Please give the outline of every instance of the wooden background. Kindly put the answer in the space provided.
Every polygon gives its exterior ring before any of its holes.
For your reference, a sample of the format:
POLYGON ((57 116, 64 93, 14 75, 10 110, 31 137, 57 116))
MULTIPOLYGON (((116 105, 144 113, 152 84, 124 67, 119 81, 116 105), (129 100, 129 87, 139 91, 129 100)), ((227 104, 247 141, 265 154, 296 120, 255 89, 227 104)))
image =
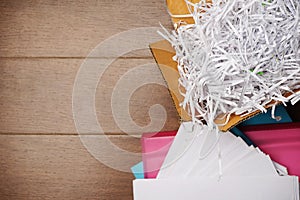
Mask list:
MULTIPOLYGON (((72 96, 73 86, 78 69, 91 50, 104 40, 117 33, 139 27, 159 26, 159 22, 171 29, 171 22, 166 12, 163 0, 72 0, 0 0, 0 92, 0 199, 127 199, 132 199, 132 184, 133 176, 127 172, 121 172, 106 166, 93 157, 82 144, 75 128, 72 110, 72 96)), ((105 141, 107 136, 113 144, 129 152, 141 152, 139 139, 125 133, 118 126, 114 120, 110 106, 111 102, 112 91, 119 78, 129 70, 146 63, 153 63, 147 70, 147 75, 160 83, 150 84, 138 88, 131 97, 129 104, 130 116, 137 125, 143 127, 150 123, 149 110, 152 105, 159 104, 165 108, 168 117, 162 130, 173 130, 178 128, 178 117, 166 87, 163 79, 148 49, 140 51, 132 52, 117 59, 106 71, 96 92, 96 110, 98 119, 105 133, 88 133, 87 137, 95 138, 105 141)), ((111 160, 129 167, 139 161, 140 157, 129 157, 126 161, 110 156, 111 160)), ((100 62, 108 58, 104 56, 95 58, 100 62)), ((139 129, 131 131, 136 135, 141 134, 139 129)), ((136 76, 137 80, 145 77, 136 76)), ((124 116, 123 120, 127 120, 128 116, 124 116)), ((109 158, 111 153, 105 152, 109 158)), ((158 113, 157 120, 161 117, 158 113)))

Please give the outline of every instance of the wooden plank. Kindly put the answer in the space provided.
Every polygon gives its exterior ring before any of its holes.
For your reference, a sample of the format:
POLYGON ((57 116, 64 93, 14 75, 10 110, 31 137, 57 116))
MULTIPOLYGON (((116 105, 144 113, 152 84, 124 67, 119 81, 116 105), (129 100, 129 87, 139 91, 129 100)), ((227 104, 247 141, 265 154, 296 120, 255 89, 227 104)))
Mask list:
MULTIPOLYGON (((82 0, 74 1, 66 0, 56 1, 48 0, 44 1, 34 0, 25 0, 23 1, 11 0, 9 1, 0 1, 0 30, 1 34, 0 41, 0 53, 1 57, 86 57, 93 48, 106 39, 123 31, 141 27, 159 27, 159 22, 167 27, 171 28, 171 22, 165 8, 165 2, 161 0, 135 0, 134 2, 130 0, 125 0, 121 1, 117 0, 104 1, 92 0, 82 0)), ((148 50, 139 53, 134 56, 151 56, 148 50)), ((157 34, 153 32, 152 36, 157 38, 157 34)), ((132 40, 133 44, 136 41, 132 40)))
MULTIPOLYGON (((31 200, 40 199, 99 199, 104 200, 127 199, 132 199, 132 181, 134 178, 132 174, 116 170, 106 166, 91 156, 82 144, 77 136, 22 136, 0 135, 0 193, 1 199, 33 199, 31 200)), ((109 136, 109 139, 119 145, 136 152, 140 151, 139 140, 126 136, 109 136)), ((137 162, 141 159, 139 158, 125 157, 112 157, 109 152, 105 152, 107 156, 116 162, 128 166, 137 162)), ((104 136, 98 136, 98 140, 104 140, 104 136)))
MULTIPOLYGON (((83 59, 7 59, 2 58, 0 61, 0 108, 1 112, 0 119, 0 133, 25 134, 72 134, 77 133, 74 123, 72 108, 72 93, 76 75, 80 66, 83 62, 83 59)), ((174 130, 178 128, 178 116, 163 79, 160 72, 153 59, 118 59, 108 67, 103 75, 84 75, 84 80, 95 82, 100 78, 95 95, 95 103, 96 111, 99 123, 105 133, 119 133, 123 132, 127 133, 138 134, 142 132, 157 131, 161 123, 164 119, 165 113, 159 109, 152 113, 152 117, 153 123, 151 127, 142 128, 151 122, 149 115, 149 110, 152 105, 159 104, 165 108, 167 118, 161 130, 174 130), (115 113, 113 115, 111 106, 112 100, 114 109, 115 113), (124 98, 130 94, 128 101, 124 98), (131 88, 137 87, 134 92, 131 88)), ((82 112, 78 114, 83 117, 80 123, 85 125, 89 128, 91 119, 87 114, 86 110, 82 108, 82 112)), ((96 66, 100 66, 108 60, 105 59, 90 59, 92 66, 86 65, 89 70, 96 66)), ((100 132, 94 129, 87 129, 81 133, 99 134, 100 132)), ((84 91, 89 91, 93 86, 83 83, 84 91)), ((86 106, 84 103, 78 106, 86 106)), ((80 97, 85 97, 83 93, 80 97)))

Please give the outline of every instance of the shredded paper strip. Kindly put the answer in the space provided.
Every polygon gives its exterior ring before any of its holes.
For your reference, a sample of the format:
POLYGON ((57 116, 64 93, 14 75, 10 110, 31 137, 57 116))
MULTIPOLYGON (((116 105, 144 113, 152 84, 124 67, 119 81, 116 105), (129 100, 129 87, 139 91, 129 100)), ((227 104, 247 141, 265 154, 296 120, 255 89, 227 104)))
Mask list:
MULTIPOLYGON (((273 102, 290 102, 294 104, 300 100, 300 94, 295 92, 300 86, 300 52, 299 48, 300 30, 299 22, 300 0, 216 0, 209 4, 204 1, 194 4, 187 2, 196 24, 181 26, 176 30, 162 34, 174 47, 176 54, 173 59, 178 62, 178 70, 180 74, 179 83, 185 90, 181 92, 185 99, 181 104, 190 114, 194 123, 206 123, 211 127, 215 126, 214 119, 222 113, 226 113, 227 120, 232 113, 239 115, 245 115, 257 110, 266 112, 265 106, 273 102), (285 97, 285 93, 291 93, 290 97, 285 97)), ((274 109, 276 103, 272 103, 274 109)))

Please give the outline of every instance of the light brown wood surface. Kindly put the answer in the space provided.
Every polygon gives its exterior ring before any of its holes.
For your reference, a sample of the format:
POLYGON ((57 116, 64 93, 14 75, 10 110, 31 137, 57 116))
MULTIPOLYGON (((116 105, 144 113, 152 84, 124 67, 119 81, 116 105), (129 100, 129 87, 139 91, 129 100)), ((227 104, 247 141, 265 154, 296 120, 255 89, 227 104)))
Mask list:
POLYGON ((1 34, 0 53, 1 57, 85 57, 97 44, 115 34, 131 29, 142 27, 158 27, 160 22, 164 25, 171 27, 170 21, 165 8, 164 0, 79 0, 75 1, 71 0, 48 0, 44 1, 40 0, 1 0, 0 5, 1 10, 0 15, 0 30, 1 34))
MULTIPOLYGON (((73 1, 69 0, 47 0, 43 1, 33 0, 0 0, 0 127, 0 199, 132 199, 132 185, 133 176, 128 172, 130 167, 141 159, 139 155, 131 156, 130 152, 140 153, 140 145, 138 137, 143 131, 155 131, 166 114, 167 118, 161 130, 174 130, 178 128, 178 116, 162 77, 148 49, 136 50, 122 55, 113 62, 100 78, 95 93, 95 112, 102 131, 88 130, 79 133, 88 135, 86 139, 99 142, 100 152, 109 160, 126 169, 125 172, 109 167, 95 158, 82 143, 75 127, 72 106, 72 95, 77 73, 91 51, 99 44, 115 34, 141 27, 159 27, 159 22, 171 29, 171 22, 166 12, 163 0, 136 0, 132 1, 104 0, 73 1), (117 147, 124 149, 125 153, 117 156, 104 147, 112 142, 117 147), (125 91, 131 94, 127 102, 115 98, 125 91), (146 80, 150 84, 144 84, 132 91, 126 91, 131 87, 136 86, 139 80, 146 80), (116 105, 118 115, 117 122, 113 115, 112 102, 116 105), (157 103, 165 109, 154 110, 149 109, 157 103), (129 110, 129 115, 123 112, 125 108, 129 110), (146 64, 148 68, 139 68, 146 64), (152 127, 146 127, 152 122, 152 127)), ((105 53, 87 59, 100 64, 115 57, 105 53)), ((88 126, 89 117, 85 117, 85 109, 81 113, 84 120, 83 125, 88 126)), ((146 36, 149 41, 159 37, 155 33, 146 36)), ((118 45, 114 45, 112 49, 118 50, 118 45)))
MULTIPOLYGON (((0 151, 1 155, 0 166, 0 185, 1 199, 125 199, 132 199, 132 190, 131 181, 133 177, 130 173, 122 172, 112 169, 102 164, 88 153, 79 140, 78 136, 32 136, 0 135, 0 151)), ((120 145, 125 146, 132 151, 139 151, 138 140, 126 137, 114 136, 110 136, 110 139, 120 145)), ((119 161, 128 166, 134 163, 134 160, 124 159, 119 161)))
MULTIPOLYGON (((45 59, 37 58, 23 59, 1 58, 0 69, 1 73, 0 80, 0 109, 2 114, 0 116, 0 133, 49 134, 72 134, 77 133, 75 128, 72 110, 72 98, 73 86, 77 72, 84 59, 45 59)), ((117 103, 119 103, 120 109, 125 109, 128 104, 131 116, 125 115, 121 116, 123 125, 130 119, 136 122, 139 126, 144 126, 150 123, 150 118, 148 113, 151 106, 155 104, 161 104, 166 111, 168 117, 163 130, 172 130, 177 128, 178 124, 178 117, 171 100, 170 96, 160 72, 153 59, 128 59, 118 59, 108 68, 101 78, 95 94, 95 105, 99 123, 106 133, 123 133, 114 121, 111 104, 113 92, 122 76, 141 65, 148 64, 145 70, 137 70, 132 76, 137 79, 146 78, 138 76, 139 72, 144 75, 147 75, 149 80, 152 80, 158 84, 149 84, 143 85, 133 92, 129 102, 119 99, 117 103)), ((119 86, 120 90, 126 90, 129 84, 119 86)), ((140 134, 139 129, 134 129, 129 133, 140 134)), ((94 59, 95 63, 101 63, 101 59, 94 59)), ((158 114, 157 119, 163 118, 158 114)), ((100 134, 97 132, 90 132, 96 134, 100 134)))

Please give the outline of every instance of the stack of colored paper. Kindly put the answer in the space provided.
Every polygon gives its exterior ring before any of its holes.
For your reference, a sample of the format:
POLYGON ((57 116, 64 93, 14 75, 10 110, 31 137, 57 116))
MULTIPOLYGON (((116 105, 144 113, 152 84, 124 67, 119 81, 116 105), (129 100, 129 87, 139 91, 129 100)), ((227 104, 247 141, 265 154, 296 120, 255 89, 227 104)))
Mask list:
POLYGON ((143 199, 144 200, 181 199, 185 198, 192 199, 277 199, 299 199, 298 181, 298 177, 294 176, 287 176, 285 168, 278 164, 274 164, 268 155, 262 153, 259 149, 245 144, 242 139, 233 135, 230 132, 222 133, 210 130, 205 126, 198 125, 188 122, 181 125, 159 172, 157 179, 142 179, 134 181, 134 196, 135 200, 143 199), (245 198, 245 190, 254 191, 256 193, 250 193, 245 198))

